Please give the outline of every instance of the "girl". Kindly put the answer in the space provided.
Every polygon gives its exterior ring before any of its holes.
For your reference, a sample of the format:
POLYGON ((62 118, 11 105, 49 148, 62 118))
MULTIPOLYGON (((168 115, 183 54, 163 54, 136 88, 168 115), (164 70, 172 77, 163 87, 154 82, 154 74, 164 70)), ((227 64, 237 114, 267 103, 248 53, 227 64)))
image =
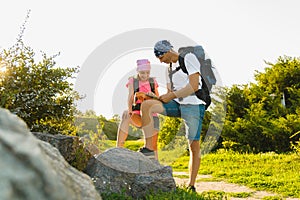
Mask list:
MULTIPOLYGON (((158 84, 154 78, 150 77, 150 73, 151 67, 149 60, 145 59, 140 59, 142 60, 137 60, 137 77, 130 77, 126 87, 128 87, 128 110, 123 112, 122 119, 118 129, 117 140, 116 147, 123 147, 126 139, 128 135, 129 123, 138 127, 141 127, 140 109, 141 101, 134 97, 137 92, 142 92, 151 95, 159 96, 158 89, 158 84)), ((149 157, 155 157, 156 161, 158 159, 157 152, 157 140, 159 128, 159 120, 157 114, 153 114, 154 126, 153 136, 154 152, 147 152, 149 157)), ((144 147, 139 150, 142 151, 148 151, 144 147)))

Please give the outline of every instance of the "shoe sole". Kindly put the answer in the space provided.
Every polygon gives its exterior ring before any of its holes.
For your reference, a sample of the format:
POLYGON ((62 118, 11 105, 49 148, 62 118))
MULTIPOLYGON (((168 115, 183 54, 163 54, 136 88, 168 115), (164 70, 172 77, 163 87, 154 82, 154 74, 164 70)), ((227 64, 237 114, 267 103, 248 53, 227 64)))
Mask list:
POLYGON ((147 153, 145 153, 139 152, 148 158, 151 158, 149 159, 154 158, 155 158, 155 156, 153 152, 147 153))

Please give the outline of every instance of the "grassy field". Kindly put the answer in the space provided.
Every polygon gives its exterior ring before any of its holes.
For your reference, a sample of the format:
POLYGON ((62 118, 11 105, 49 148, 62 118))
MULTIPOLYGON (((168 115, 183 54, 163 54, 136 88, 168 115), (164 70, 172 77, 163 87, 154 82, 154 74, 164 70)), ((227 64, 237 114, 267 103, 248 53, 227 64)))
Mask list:
MULTIPOLYGON (((300 198, 300 156, 296 154, 280 154, 272 153, 250 154, 242 154, 234 152, 219 151, 218 153, 212 153, 207 155, 202 158, 199 174, 209 174, 218 179, 222 179, 228 182, 240 184, 248 186, 257 190, 264 190, 274 192, 286 196, 295 197, 300 198)), ((183 156, 173 163, 172 166, 174 171, 186 171, 189 158, 188 156, 183 156)))
MULTIPOLYGON (((293 197, 300 198, 300 156, 295 153, 286 154, 266 153, 255 154, 249 153, 240 153, 229 151, 221 150, 216 153, 209 153, 202 158, 199 174, 209 174, 213 176, 213 180, 218 181, 222 180, 233 183, 244 185, 256 190, 262 190, 274 192, 285 197, 293 197)), ((188 163, 189 157, 187 154, 185 145, 181 145, 172 150, 159 150, 159 159, 162 164, 172 165, 173 171, 188 171, 188 163)), ((229 196, 235 196, 220 192, 214 193, 208 193, 199 195, 191 194, 184 189, 186 188, 179 188, 175 193, 165 194, 152 194, 147 197, 147 199, 215 199, 223 199, 229 196)), ((141 146, 143 146, 143 140, 137 141, 126 141, 125 147, 135 151, 141 146)), ((112 197, 119 199, 131 199, 128 197, 119 197, 108 195, 105 199, 109 199, 112 197)), ((115 142, 111 141, 108 146, 115 146, 115 142)), ((276 199, 282 199, 278 197, 273 197, 276 199)))

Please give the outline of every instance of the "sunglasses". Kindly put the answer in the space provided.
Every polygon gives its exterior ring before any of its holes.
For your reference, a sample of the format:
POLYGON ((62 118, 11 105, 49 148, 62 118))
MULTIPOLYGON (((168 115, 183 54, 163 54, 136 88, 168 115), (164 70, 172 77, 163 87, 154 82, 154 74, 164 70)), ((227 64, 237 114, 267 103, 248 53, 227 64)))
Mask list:
POLYGON ((158 58, 159 58, 165 54, 166 53, 168 52, 159 51, 155 49, 154 52, 155 56, 158 58))

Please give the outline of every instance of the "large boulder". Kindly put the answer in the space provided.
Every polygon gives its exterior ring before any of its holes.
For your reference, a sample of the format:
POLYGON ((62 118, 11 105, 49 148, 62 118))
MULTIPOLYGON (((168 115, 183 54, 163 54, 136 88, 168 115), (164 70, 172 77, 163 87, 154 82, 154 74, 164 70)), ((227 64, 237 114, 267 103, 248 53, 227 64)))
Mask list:
POLYGON ((71 162, 75 159, 75 155, 77 148, 78 150, 79 142, 79 138, 75 136, 71 136, 59 134, 54 135, 52 134, 37 132, 33 132, 31 133, 39 139, 49 143, 53 146, 57 148, 62 156, 64 157, 66 161, 71 162))
POLYGON ((80 138, 76 136, 71 136, 59 134, 54 135, 45 133, 36 132, 32 132, 32 134, 36 137, 41 140, 49 143, 53 146, 58 149, 60 153, 64 158, 67 162, 77 169, 81 171, 86 168, 87 163, 89 159, 93 157, 93 153, 97 152, 99 154, 99 150, 95 148, 96 150, 91 149, 92 145, 90 145, 86 147, 80 138))
POLYGON ((61 155, 58 150, 48 143, 38 140, 32 135, 23 121, 15 115, 11 114, 8 110, 0 108, 0 180, 0 200, 7 200, 14 199, 31 200, 35 199, 44 200, 61 200, 70 199, 79 200, 102 199, 96 190, 90 177, 69 165, 61 155))
POLYGON ((167 192, 176 190, 176 184, 172 174, 172 168, 169 166, 163 166, 138 152, 136 152, 123 148, 111 148, 98 155, 93 159, 90 160, 85 171, 87 174, 93 178, 96 189, 101 193, 107 192, 118 193, 120 194, 124 192, 134 198, 141 198, 150 192, 162 191, 167 192))

